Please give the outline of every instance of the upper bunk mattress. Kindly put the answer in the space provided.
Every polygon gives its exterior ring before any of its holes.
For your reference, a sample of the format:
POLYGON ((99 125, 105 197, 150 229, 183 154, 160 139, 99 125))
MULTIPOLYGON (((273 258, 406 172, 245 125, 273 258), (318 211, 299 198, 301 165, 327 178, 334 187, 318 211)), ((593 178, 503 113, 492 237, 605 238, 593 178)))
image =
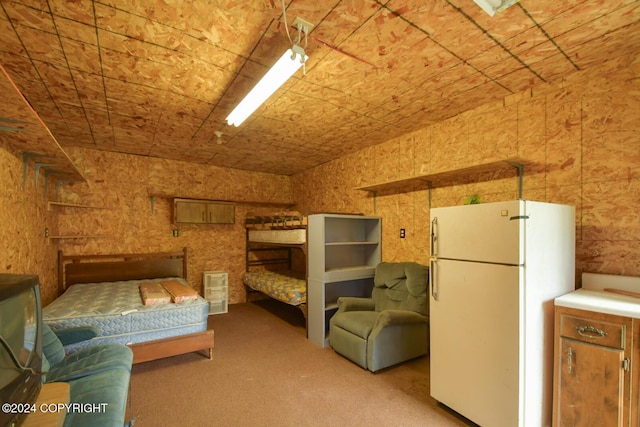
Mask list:
POLYGON ((151 305, 144 305, 140 296, 139 286, 144 283, 157 283, 161 281, 177 280, 189 287, 187 282, 181 278, 164 278, 113 282, 80 284, 70 286, 65 293, 43 309, 43 319, 54 331, 71 327, 94 326, 100 330, 99 335, 93 339, 65 346, 65 350, 70 353, 99 343, 114 342, 124 344, 137 343, 203 331, 207 329, 208 304, 200 295, 196 301, 151 305))
POLYGON ((249 230, 249 241, 253 242, 264 243, 295 244, 304 244, 306 241, 306 229, 302 228, 300 229, 282 229, 260 230, 249 230))

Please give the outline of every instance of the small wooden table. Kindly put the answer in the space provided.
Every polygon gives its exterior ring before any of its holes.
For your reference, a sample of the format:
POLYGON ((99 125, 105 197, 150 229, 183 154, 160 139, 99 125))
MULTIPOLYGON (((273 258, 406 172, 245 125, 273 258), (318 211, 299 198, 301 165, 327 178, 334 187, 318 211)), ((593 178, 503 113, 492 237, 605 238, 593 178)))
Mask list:
POLYGON ((42 411, 41 408, 49 405, 68 404, 70 401, 70 387, 68 383, 60 382, 43 384, 35 405, 37 411, 29 414, 22 425, 24 427, 62 427, 66 416, 66 411, 63 407, 57 410, 42 411))

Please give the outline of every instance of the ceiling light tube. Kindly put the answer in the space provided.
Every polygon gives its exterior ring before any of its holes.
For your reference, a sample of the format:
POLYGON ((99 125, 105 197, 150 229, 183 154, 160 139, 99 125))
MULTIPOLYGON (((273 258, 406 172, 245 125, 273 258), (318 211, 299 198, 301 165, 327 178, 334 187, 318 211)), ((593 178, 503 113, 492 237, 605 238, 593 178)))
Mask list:
POLYGON ((226 120, 228 125, 238 126, 261 105, 281 86, 305 63, 308 57, 299 46, 295 45, 292 49, 288 49, 283 55, 227 117, 226 120))

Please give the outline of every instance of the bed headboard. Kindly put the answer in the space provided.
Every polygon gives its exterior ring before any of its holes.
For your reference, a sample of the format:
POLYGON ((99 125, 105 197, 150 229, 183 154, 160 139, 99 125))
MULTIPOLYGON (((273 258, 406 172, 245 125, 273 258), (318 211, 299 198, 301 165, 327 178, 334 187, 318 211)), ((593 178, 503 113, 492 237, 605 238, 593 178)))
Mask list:
POLYGON ((70 255, 64 255, 62 250, 58 252, 58 293, 62 294, 69 286, 79 283, 108 282, 116 281, 150 279, 156 278, 177 277, 187 278, 187 247, 179 252, 172 252, 129 254, 70 255))

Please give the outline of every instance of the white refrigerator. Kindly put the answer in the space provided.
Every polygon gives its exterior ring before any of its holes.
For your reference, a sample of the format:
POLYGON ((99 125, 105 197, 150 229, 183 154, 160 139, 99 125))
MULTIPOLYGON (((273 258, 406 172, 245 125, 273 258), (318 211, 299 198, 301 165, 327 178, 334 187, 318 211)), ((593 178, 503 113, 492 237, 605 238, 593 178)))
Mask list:
POLYGON ((430 390, 433 398, 479 425, 487 427, 538 427, 551 425, 553 366, 553 299, 575 289, 575 208, 570 206, 522 200, 502 202, 431 209, 430 306, 430 390))

